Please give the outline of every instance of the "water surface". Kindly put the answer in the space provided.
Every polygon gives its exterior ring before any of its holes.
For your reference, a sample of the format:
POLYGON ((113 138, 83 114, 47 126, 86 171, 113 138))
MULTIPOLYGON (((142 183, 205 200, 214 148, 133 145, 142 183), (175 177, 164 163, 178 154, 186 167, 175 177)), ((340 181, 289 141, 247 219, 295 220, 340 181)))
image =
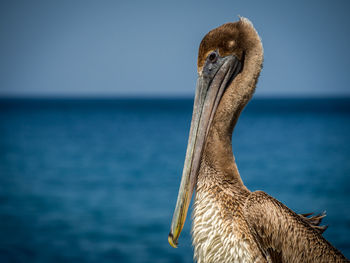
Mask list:
MULTIPOLYGON (((135 99, 101 100, 26 100, 0 100, 0 262, 192 262, 192 252, 190 234, 190 221, 188 220, 179 241, 179 249, 173 249, 166 242, 181 176, 192 109, 192 99, 135 99)), ((298 213, 328 211, 324 223, 330 226, 324 236, 350 258, 350 99, 256 99, 251 102, 241 116, 233 136, 233 148, 243 180, 250 190, 263 190, 283 202, 298 213)))

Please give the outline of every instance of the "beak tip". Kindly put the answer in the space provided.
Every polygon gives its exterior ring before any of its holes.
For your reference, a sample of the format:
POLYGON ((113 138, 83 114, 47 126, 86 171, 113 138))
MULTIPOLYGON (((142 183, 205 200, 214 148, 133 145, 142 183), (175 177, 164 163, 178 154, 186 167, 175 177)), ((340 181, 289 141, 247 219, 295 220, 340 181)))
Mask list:
POLYGON ((177 242, 174 240, 173 236, 174 235, 170 232, 168 236, 168 241, 170 245, 174 248, 177 248, 177 242))

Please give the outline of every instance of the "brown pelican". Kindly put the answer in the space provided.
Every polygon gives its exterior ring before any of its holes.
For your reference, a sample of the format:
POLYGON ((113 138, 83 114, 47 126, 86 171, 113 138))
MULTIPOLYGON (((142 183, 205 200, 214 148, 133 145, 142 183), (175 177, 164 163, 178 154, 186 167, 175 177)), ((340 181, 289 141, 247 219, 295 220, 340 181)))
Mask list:
POLYGON ((324 230, 319 224, 323 216, 298 215, 280 202, 261 191, 251 192, 244 185, 239 174, 232 151, 231 140, 233 129, 243 108, 253 95, 263 61, 263 49, 260 38, 250 21, 242 17, 238 22, 225 24, 211 31, 205 36, 200 44, 198 58, 198 76, 191 127, 181 183, 168 239, 170 244, 175 248, 183 227, 193 191, 195 189, 192 233, 195 259, 200 263, 219 262, 348 262, 348 260, 321 235, 324 230))

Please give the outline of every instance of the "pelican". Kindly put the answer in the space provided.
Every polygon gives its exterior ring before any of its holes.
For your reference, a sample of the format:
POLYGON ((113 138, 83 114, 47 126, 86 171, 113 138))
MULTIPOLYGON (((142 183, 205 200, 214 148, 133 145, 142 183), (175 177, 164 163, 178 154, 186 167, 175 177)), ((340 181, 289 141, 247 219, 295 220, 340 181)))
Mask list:
POLYGON ((177 201, 168 238, 170 245, 176 247, 185 221, 192 194, 195 189, 192 231, 192 237, 194 249, 194 257, 198 263, 225 262, 350 262, 321 235, 325 228, 318 225, 324 215, 311 216, 307 214, 301 215, 297 214, 280 202, 262 191, 250 192, 242 181, 233 155, 231 141, 233 130, 243 109, 253 95, 263 62, 263 49, 260 37, 249 20, 241 17, 238 22, 225 24, 209 32, 200 43, 197 66, 198 74, 192 119, 183 172, 177 201))

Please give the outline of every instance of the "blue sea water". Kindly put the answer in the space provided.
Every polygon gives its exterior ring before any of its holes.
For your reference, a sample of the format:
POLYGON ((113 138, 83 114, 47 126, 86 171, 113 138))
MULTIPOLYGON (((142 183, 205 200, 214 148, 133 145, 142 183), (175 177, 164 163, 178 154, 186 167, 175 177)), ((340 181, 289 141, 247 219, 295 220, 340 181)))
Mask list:
MULTIPOLYGON (((179 240, 179 248, 173 249, 168 245, 167 238, 180 180, 186 147, 192 109, 192 99, 129 99, 107 100, 0 100, 0 262, 193 262, 189 219, 179 240)), ((249 190, 263 190, 281 201, 299 213, 328 211, 323 223, 329 226, 324 236, 350 258, 350 99, 254 99, 243 112, 233 135, 233 148, 242 178, 249 190)))

